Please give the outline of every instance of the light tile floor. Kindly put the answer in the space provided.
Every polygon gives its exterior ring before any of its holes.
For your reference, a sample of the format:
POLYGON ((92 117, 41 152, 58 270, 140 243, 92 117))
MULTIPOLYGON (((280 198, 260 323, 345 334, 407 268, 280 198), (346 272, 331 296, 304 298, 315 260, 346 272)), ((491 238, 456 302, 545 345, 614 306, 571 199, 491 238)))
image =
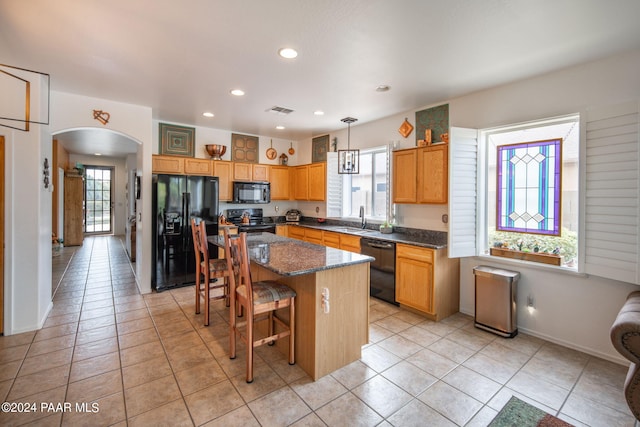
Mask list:
POLYGON ((37 404, 28 413, 0 413, 0 426, 21 425, 240 426, 381 426, 486 426, 513 394, 577 426, 631 426, 635 425, 621 392, 627 368, 523 334, 509 340, 475 329, 471 318, 460 313, 437 323, 407 311, 372 299, 370 305, 370 344, 363 348, 361 359, 313 383, 298 366, 290 366, 276 348, 264 346, 257 350, 254 383, 245 384, 243 356, 231 361, 227 355, 228 342, 227 309, 219 302, 213 306, 211 326, 203 328, 202 315, 195 315, 192 287, 140 296, 120 238, 108 237, 87 238, 72 258, 62 278, 54 298, 54 306, 42 330, 0 338, 0 394, 6 402, 37 404))

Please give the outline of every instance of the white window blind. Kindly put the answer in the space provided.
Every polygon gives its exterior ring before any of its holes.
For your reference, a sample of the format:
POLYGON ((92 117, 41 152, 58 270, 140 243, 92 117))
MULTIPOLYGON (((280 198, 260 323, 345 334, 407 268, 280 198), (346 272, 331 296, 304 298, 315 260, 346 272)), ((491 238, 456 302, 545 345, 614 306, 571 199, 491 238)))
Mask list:
POLYGON ((477 217, 477 173, 478 155, 477 130, 451 127, 450 132, 451 136, 449 150, 449 221, 448 244, 448 255, 453 258, 477 255, 476 233, 477 217))
POLYGON ((639 102, 635 101, 614 106, 602 107, 588 111, 584 115, 586 134, 586 144, 583 157, 584 172, 582 178, 585 191, 583 200, 584 226, 584 264, 586 273, 631 283, 639 283, 639 221, 640 216, 639 203, 640 178, 639 173, 639 102))
POLYGON ((326 217, 342 217, 342 187, 343 189, 342 175, 338 174, 338 152, 327 152, 327 210, 326 217))

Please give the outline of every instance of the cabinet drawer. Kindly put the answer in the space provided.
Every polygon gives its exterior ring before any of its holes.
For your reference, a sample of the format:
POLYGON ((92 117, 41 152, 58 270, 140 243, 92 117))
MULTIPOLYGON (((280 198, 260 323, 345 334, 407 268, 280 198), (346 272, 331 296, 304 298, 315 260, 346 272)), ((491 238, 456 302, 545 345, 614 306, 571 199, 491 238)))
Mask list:
POLYGON ((322 232, 321 230, 311 229, 305 229, 305 241, 321 245, 323 244, 323 239, 322 232))
POLYGON ((346 250, 351 250, 355 252, 360 252, 360 237, 346 234, 340 234, 340 248, 346 250))
POLYGON ((286 227, 288 227, 288 237, 298 239, 303 241, 305 236, 305 232, 304 228, 296 226, 291 225, 286 227))
POLYGON ((334 232, 323 231, 323 242, 325 246, 327 246, 335 248, 340 248, 340 235, 334 232))
POLYGON ((433 263, 434 255, 434 251, 431 249, 414 246, 410 245, 398 244, 396 246, 396 256, 408 258, 424 262, 433 263))

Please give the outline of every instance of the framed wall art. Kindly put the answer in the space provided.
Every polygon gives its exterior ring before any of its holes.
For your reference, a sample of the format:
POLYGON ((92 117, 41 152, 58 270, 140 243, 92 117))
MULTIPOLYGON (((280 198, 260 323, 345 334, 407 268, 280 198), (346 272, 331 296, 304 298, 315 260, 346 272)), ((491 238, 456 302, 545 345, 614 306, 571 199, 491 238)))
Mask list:
POLYGON ((168 155, 190 157, 194 157, 195 135, 195 128, 163 123, 159 123, 159 129, 160 141, 159 154, 164 155, 168 155))
POLYGON ((327 157, 327 152, 329 148, 329 135, 318 136, 312 139, 312 162, 322 162, 326 161, 327 157))
POLYGON ((232 161, 252 163, 258 163, 259 157, 258 153, 259 145, 259 138, 256 136, 252 136, 232 133, 232 144, 231 159, 232 161))

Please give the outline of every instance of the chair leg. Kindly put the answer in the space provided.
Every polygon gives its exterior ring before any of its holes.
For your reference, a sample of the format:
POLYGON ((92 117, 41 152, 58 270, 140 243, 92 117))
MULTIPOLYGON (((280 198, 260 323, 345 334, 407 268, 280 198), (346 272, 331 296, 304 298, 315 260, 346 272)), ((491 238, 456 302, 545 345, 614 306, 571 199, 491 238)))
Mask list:
POLYGON ((196 270, 195 289, 195 314, 200 314, 200 275, 199 268, 197 272, 196 270))
MULTIPOLYGON (((253 383, 253 352, 254 336, 253 323, 252 319, 247 318, 246 335, 247 335, 246 344, 247 349, 246 364, 246 383, 253 383)), ((248 311, 247 316, 254 315, 248 311)))
MULTIPOLYGON (((274 313, 275 312, 271 311, 268 314, 268 336, 271 337, 274 335, 274 321, 275 323, 274 317, 274 313)), ((269 346, 273 346, 275 344, 275 340, 273 340, 268 343, 269 346)))
POLYGON ((290 331, 289 342, 289 364, 291 365, 295 364, 295 298, 293 298, 290 305, 289 314, 289 327, 290 331))
POLYGON ((236 359, 236 322, 237 324, 236 315, 236 309, 237 303, 236 299, 232 296, 230 306, 230 315, 229 319, 230 325, 229 335, 230 339, 229 347, 230 351, 230 359, 236 359))
POLYGON ((204 283, 204 291, 205 289, 204 298, 204 325, 209 327, 210 313, 210 275, 205 272, 204 283))

